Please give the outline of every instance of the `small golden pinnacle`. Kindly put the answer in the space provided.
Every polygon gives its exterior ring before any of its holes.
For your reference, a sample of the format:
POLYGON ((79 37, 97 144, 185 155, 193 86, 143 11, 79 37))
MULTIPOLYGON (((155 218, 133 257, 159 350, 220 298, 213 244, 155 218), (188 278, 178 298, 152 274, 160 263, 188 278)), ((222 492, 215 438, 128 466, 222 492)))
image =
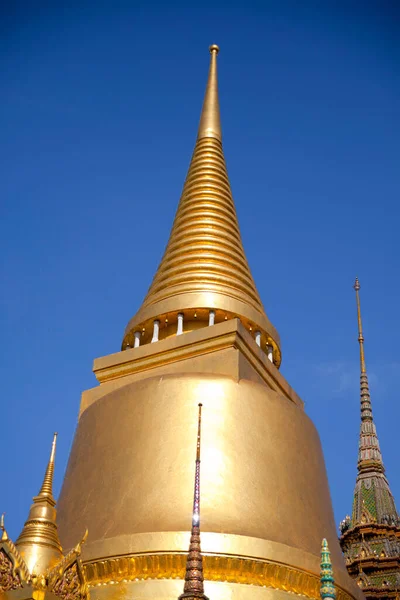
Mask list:
POLYGON ((209 50, 211 54, 214 52, 217 54, 219 53, 219 46, 215 44, 214 44, 209 47, 209 50))

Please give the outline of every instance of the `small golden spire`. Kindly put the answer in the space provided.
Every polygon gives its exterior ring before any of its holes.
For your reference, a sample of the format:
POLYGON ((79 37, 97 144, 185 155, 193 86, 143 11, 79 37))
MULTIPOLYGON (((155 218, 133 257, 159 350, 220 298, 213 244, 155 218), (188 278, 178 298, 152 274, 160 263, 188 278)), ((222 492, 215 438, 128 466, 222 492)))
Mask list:
POLYGON ((0 541, 6 541, 8 540, 8 536, 5 528, 4 519, 5 513, 2 513, 2 514, 0 518, 0 529, 2 532, 1 538, 0 541))
POLYGON ((356 277, 354 288, 356 292, 357 311, 358 319, 358 339, 360 347, 360 363, 361 373, 365 373, 366 371, 364 351, 364 339, 362 329, 362 325, 360 303, 359 292, 360 288, 360 284, 358 278, 356 277))
POLYGON ((29 515, 21 533, 15 544, 24 560, 31 574, 42 574, 49 568, 55 565, 62 557, 62 550, 58 535, 56 519, 55 501, 53 495, 53 480, 57 433, 55 433, 53 439, 52 447, 49 461, 46 470, 43 482, 38 495, 33 498, 33 503, 30 509, 29 515))
POLYGON ((205 137, 213 137, 221 141, 222 137, 218 92, 217 67, 217 56, 219 52, 219 47, 215 44, 210 46, 209 50, 211 55, 209 72, 206 90, 200 120, 198 134, 198 139, 205 137))
POLYGON ((203 568, 200 541, 200 461, 201 439, 201 416, 202 404, 199 402, 197 442, 196 451, 195 476, 194 493, 191 536, 186 566, 186 570, 184 588, 184 592, 180 595, 178 600, 208 600, 204 593, 204 585, 203 568))

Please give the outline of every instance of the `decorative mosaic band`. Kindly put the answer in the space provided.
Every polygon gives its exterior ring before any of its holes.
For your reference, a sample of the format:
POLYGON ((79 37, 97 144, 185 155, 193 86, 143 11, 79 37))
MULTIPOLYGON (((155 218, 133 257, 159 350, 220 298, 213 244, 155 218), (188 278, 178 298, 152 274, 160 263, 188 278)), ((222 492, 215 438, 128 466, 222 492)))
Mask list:
MULTIPOLYGON (((205 580, 263 586, 302 595, 314 600, 320 600, 320 580, 318 576, 289 566, 261 560, 217 555, 203 555, 205 580)), ((184 579, 186 560, 186 554, 170 553, 160 553, 118 557, 84 564, 85 574, 90 587, 137 580, 156 579, 184 579)), ((352 596, 337 586, 337 600, 352 600, 352 596)))

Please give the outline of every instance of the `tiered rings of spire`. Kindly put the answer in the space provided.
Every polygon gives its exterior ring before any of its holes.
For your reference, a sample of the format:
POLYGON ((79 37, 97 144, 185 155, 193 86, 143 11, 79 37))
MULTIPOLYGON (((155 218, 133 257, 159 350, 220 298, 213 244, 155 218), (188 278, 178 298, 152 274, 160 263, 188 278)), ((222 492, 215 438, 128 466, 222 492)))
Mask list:
POLYGON ((55 433, 53 440, 50 458, 46 470, 43 482, 38 495, 33 498, 33 503, 30 510, 28 518, 16 542, 16 546, 24 559, 30 571, 35 569, 44 570, 55 565, 62 557, 62 550, 57 528, 56 517, 55 500, 53 496, 53 486, 54 466, 56 447, 57 433, 55 433), (38 547, 43 550, 38 553, 38 547))
POLYGON ((321 584, 320 591, 321 600, 336 600, 336 592, 334 583, 333 570, 331 560, 330 553, 327 540, 325 538, 322 540, 321 553, 321 563, 320 580, 321 584))
POLYGON ((212 45, 210 49, 211 59, 208 79, 196 144, 166 250, 143 304, 126 328, 122 349, 133 348, 235 318, 239 318, 274 364, 279 367, 281 359, 278 333, 267 318, 248 265, 244 251, 223 152, 218 94, 217 63, 218 46, 212 45))
POLYGON ((398 517, 393 497, 390 490, 388 482, 385 476, 385 471, 374 421, 364 354, 364 339, 363 335, 359 291, 361 286, 357 277, 354 286, 356 296, 358 327, 358 338, 360 350, 360 399, 361 421, 359 441, 358 472, 354 500, 352 520, 353 525, 372 518, 379 522, 392 522, 398 524, 398 517))
POLYGON ((400 520, 385 472, 374 420, 365 361, 359 290, 360 284, 357 277, 354 286, 356 296, 358 327, 358 337, 360 352, 360 398, 361 422, 359 439, 358 470, 354 495, 352 516, 347 516, 340 524, 341 536, 340 541, 349 573, 356 579, 368 599, 397 597, 397 591, 400 586, 400 520))
POLYGON ((384 468, 378 439, 376 433, 375 425, 373 421, 372 410, 369 388, 368 379, 365 362, 364 347, 359 292, 361 286, 357 277, 354 286, 356 295, 358 326, 358 338, 360 350, 360 390, 361 412, 361 422, 359 447, 358 468, 359 472, 367 472, 375 469, 384 473, 384 468))

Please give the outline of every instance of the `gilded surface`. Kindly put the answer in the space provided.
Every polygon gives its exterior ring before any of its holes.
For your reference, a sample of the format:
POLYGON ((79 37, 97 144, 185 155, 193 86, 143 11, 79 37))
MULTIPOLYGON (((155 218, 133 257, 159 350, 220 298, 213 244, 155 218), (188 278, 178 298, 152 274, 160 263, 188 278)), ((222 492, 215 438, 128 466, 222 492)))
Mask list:
POLYGON ((222 147, 217 82, 217 46, 212 46, 210 70, 197 140, 166 250, 142 306, 127 326, 122 347, 134 347, 134 332, 140 332, 142 345, 152 340, 153 319, 159 320, 161 331, 166 330, 168 335, 173 324, 176 332, 177 313, 184 313, 184 331, 191 331, 200 325, 208 326, 208 309, 218 310, 217 319, 240 317, 253 331, 259 330, 262 336, 261 347, 265 350, 267 343, 274 348, 274 363, 278 366, 281 361, 279 335, 267 318, 248 265, 243 246, 222 147))
MULTIPOLYGON (((258 586, 264 586, 304 596, 311 599, 320 600, 320 576, 288 566, 276 563, 239 557, 217 556, 203 555, 206 582, 211 581, 235 583, 258 586)), ((118 558, 86 564, 85 569, 86 578, 91 587, 105 584, 146 579, 184 579, 186 560, 185 554, 169 554, 153 554, 118 558)), ((349 600, 353 597, 343 589, 337 588, 337 600, 349 600)))
POLYGON ((26 523, 15 545, 10 539, 5 528, 3 514, 0 521, 1 538, 0 545, 0 600, 55 600, 56 596, 62 600, 86 600, 88 591, 80 558, 81 548, 87 536, 87 532, 80 543, 64 557, 58 537, 55 506, 52 488, 53 486, 54 463, 56 444, 56 434, 55 434, 50 458, 39 494, 35 498, 26 523))
POLYGON ((56 517, 55 500, 53 496, 53 486, 54 468, 57 434, 54 435, 50 457, 45 473, 42 485, 38 494, 33 499, 33 503, 29 512, 28 518, 15 544, 24 560, 30 573, 43 574, 46 570, 59 562, 62 558, 62 550, 58 535, 56 517))
MULTIPOLYGON (((193 493, 192 450, 197 428, 197 404, 202 400, 204 407, 202 449, 202 546, 205 553, 228 553, 242 559, 250 556, 290 565, 295 569, 308 571, 318 578, 320 545, 323 534, 328 536, 339 584, 352 593, 338 544, 321 449, 315 429, 301 407, 266 386, 243 379, 196 374, 180 375, 177 368, 173 376, 154 376, 109 391, 106 383, 104 395, 82 413, 79 423, 59 503, 59 523, 61 538, 68 548, 86 523, 90 534, 83 561, 97 562, 113 556, 130 555, 134 547, 137 554, 157 554, 157 563, 166 560, 158 553, 186 553, 189 540, 179 532, 187 530, 193 493), (314 562, 307 560, 309 555, 315 556, 314 562)), ((215 352, 213 365, 226 358, 215 352)))
MULTIPOLYGON (((70 546, 87 524, 90 534, 89 541, 149 531, 183 531, 187 529, 187 516, 191 510, 192 481, 190 447, 196 428, 197 404, 202 401, 205 409, 203 451, 203 524, 206 531, 226 531, 230 533, 274 540, 318 554, 323 531, 330 538, 336 537, 324 464, 319 440, 311 421, 298 406, 264 386, 243 380, 236 382, 230 378, 195 375, 177 375, 151 378, 117 389, 96 402, 81 415, 59 502, 59 528, 64 547, 70 546), (78 504, 80 509, 78 514, 74 509, 78 504)), ((340 551, 336 544, 330 548, 339 560, 340 551)))
MULTIPOLYGON (((201 328, 184 335, 170 337, 155 344, 150 344, 96 359, 93 370, 98 380, 102 384, 113 381, 113 385, 120 387, 134 381, 126 377, 135 374, 136 380, 179 372, 183 375, 195 372, 199 372, 205 375, 227 375, 235 380, 246 379, 266 384, 271 389, 281 394, 303 408, 303 402, 255 342, 253 337, 239 319, 233 318, 210 327, 201 328), (230 360, 222 351, 232 349, 238 351, 230 354, 230 360), (241 368, 248 361, 250 369, 241 368)), ((102 387, 84 392, 85 401, 82 401, 81 412, 92 402, 86 400, 89 396, 97 398, 104 396, 108 388, 102 387)))
POLYGON ((339 587, 338 596, 360 598, 360 594, 346 573, 337 539, 321 447, 317 433, 287 382, 273 374, 280 362, 279 337, 265 313, 245 257, 221 143, 216 72, 217 48, 212 47, 210 75, 196 144, 166 251, 142 307, 128 325, 123 343, 126 359, 116 355, 96 361, 95 371, 102 385, 86 393, 59 502, 60 536, 67 548, 87 525, 91 535, 84 557, 88 579, 99 598, 177 598, 182 589, 172 578, 183 578, 188 542, 182 543, 192 500, 192 443, 196 430, 197 403, 204 403, 204 424, 202 444, 202 549, 205 556, 205 591, 211 599, 268 598, 272 589, 278 599, 289 593, 319 598, 319 552, 322 537, 328 537, 339 587), (251 338, 228 331, 221 346, 222 321, 233 321, 238 317, 251 338), (273 346, 273 365, 267 366, 257 352, 272 354, 266 344, 273 346), (209 309, 214 309, 217 325, 209 324, 209 309))
POLYGON ((64 572, 62 578, 58 579, 52 588, 52 591, 62 600, 81 600, 84 596, 82 593, 82 587, 78 571, 77 563, 74 563, 64 572))
POLYGON ((5 549, 0 549, 0 589, 4 591, 14 590, 21 587, 21 580, 19 576, 15 571, 13 563, 9 557, 4 550, 5 549))

